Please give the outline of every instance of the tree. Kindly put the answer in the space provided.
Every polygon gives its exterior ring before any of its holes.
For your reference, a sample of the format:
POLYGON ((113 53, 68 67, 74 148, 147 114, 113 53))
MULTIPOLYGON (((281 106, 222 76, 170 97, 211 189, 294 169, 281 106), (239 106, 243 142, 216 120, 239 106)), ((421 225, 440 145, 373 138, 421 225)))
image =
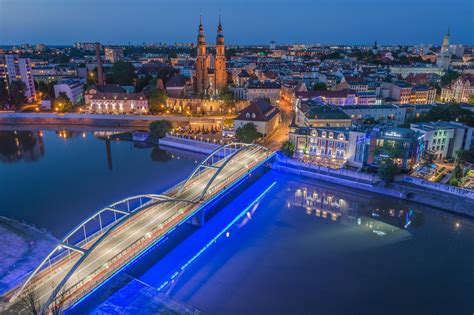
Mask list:
POLYGON ((472 150, 466 150, 460 149, 456 151, 456 162, 460 164, 464 164, 466 161, 471 163, 474 158, 474 151, 472 150))
POLYGON ((469 126, 474 126, 474 114, 470 110, 462 108, 459 104, 451 104, 447 105, 439 105, 434 107, 429 111, 424 113, 414 120, 414 122, 419 122, 442 121, 458 121, 469 126))
POLYGON ((166 120, 158 120, 150 123, 149 128, 149 130, 154 138, 161 138, 165 136, 171 129, 172 128, 172 124, 170 121, 166 120))
POLYGON ((433 164, 435 159, 435 155, 433 151, 427 150, 426 149, 423 153, 422 158, 424 161, 423 165, 431 165, 433 164))
POLYGON ((461 179, 463 175, 463 170, 460 165, 461 164, 457 164, 454 169, 451 177, 449 183, 454 186, 459 186, 461 179))
POLYGON ((252 123, 248 123, 243 126, 236 129, 236 137, 241 141, 245 143, 252 143, 263 136, 259 131, 258 133, 256 126, 252 123))
POLYGON ((28 285, 23 291, 20 297, 19 296, 18 304, 22 310, 26 311, 27 313, 35 315, 40 314, 41 309, 41 305, 39 299, 39 295, 37 290, 35 286, 31 285, 28 285))
POLYGON ((164 111, 163 110, 167 100, 167 96, 164 91, 159 90, 155 88, 155 89, 152 90, 149 100, 148 104, 150 113, 153 114, 157 114, 164 111))
POLYGON ((2 79, 0 79, 0 108, 4 105, 8 103, 8 93, 6 88, 6 84, 4 80, 2 79))
POLYGON ((225 87, 221 90, 220 95, 220 96, 224 103, 224 105, 226 108, 230 108, 234 107, 235 103, 234 93, 227 87, 225 87))
POLYGON ((386 183, 392 182, 394 179, 398 171, 398 168, 391 158, 384 158, 382 161, 378 170, 378 174, 382 180, 386 183))
POLYGON ((135 70, 134 66, 130 63, 128 62, 121 61, 114 63, 110 71, 110 76, 114 82, 115 83, 121 85, 132 85, 134 81, 135 77, 135 70))
POLYGON ((137 92, 141 92, 144 88, 148 86, 153 78, 152 77, 152 76, 147 74, 143 77, 138 79, 136 85, 136 90, 137 92))
POLYGON ((441 78, 441 85, 444 86, 451 84, 451 82, 457 79, 460 75, 458 72, 450 70, 448 70, 441 78))
POLYGON ((70 111, 72 108, 72 103, 69 98, 64 92, 60 92, 58 96, 55 100, 54 103, 54 107, 55 111, 63 113, 66 112, 70 111))
POLYGON ((291 157, 294 155, 296 148, 294 143, 290 141, 285 141, 287 142, 284 142, 280 150, 282 150, 280 151, 286 155, 286 156, 291 157))
POLYGON ((12 103, 17 109, 24 105, 26 103, 27 99, 25 95, 26 90, 26 86, 24 82, 20 80, 15 80, 10 83, 10 99, 12 103))
POLYGON ((474 106, 474 95, 471 95, 468 100, 469 105, 470 104, 473 104, 474 106))
POLYGON ((327 90, 327 88, 326 83, 322 82, 318 82, 313 85, 313 89, 314 91, 321 90, 327 90))

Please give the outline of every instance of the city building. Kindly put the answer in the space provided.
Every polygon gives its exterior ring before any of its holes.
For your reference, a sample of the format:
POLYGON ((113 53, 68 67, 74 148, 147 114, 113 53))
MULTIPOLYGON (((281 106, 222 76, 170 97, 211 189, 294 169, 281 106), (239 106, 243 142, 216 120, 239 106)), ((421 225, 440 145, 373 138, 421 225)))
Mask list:
POLYGON ((104 85, 93 85, 87 89, 84 95, 85 103, 86 105, 90 105, 93 96, 100 93, 114 94, 121 93, 126 93, 126 92, 123 88, 116 84, 106 84, 104 85))
POLYGON ((446 122, 438 121, 440 122, 417 123, 412 123, 409 128, 424 135, 424 147, 426 151, 434 154, 436 160, 442 160, 456 157, 457 151, 461 149, 466 150, 474 148, 474 137, 473 139, 474 128, 466 126, 461 123, 453 122, 446 122))
POLYGON ((234 128, 235 130, 249 123, 253 123, 256 127, 257 131, 261 133, 263 136, 267 136, 279 126, 281 122, 280 111, 279 109, 271 104, 265 99, 257 99, 259 100, 252 101, 249 106, 240 111, 238 115, 234 120, 234 128))
POLYGON ((349 116, 352 120, 357 121, 362 121, 366 119, 373 119, 377 122, 382 123, 392 123, 398 125, 405 123, 406 117, 406 108, 399 106, 386 104, 388 105, 359 105, 345 106, 340 109, 349 116))
POLYGON ((299 99, 302 101, 308 101, 310 100, 320 104, 332 105, 341 106, 345 106, 358 104, 358 99, 357 94, 354 90, 347 89, 343 90, 332 91, 328 90, 304 91, 295 93, 295 99, 299 99))
POLYGON ((289 140, 295 144, 295 157, 302 159, 314 164, 334 168, 340 168, 346 165, 358 168, 363 167, 366 147, 364 142, 366 136, 365 132, 360 132, 348 127, 344 128, 310 127, 299 127, 294 124, 290 126, 289 136, 289 140))
POLYGON ((104 48, 104 53, 106 62, 112 63, 112 64, 119 61, 123 59, 124 55, 123 53, 124 49, 121 47, 115 47, 109 46, 104 48))
POLYGON ((390 98, 397 100, 399 104, 406 104, 410 103, 412 90, 412 86, 409 84, 402 81, 397 82, 389 84, 390 92, 390 98))
POLYGON ((329 127, 350 127, 352 123, 351 118, 347 114, 342 111, 341 107, 326 105, 321 105, 313 101, 304 101, 298 100, 295 111, 295 122, 296 126, 329 127))
POLYGON ((474 95, 474 74, 466 74, 461 76, 455 80, 448 86, 442 88, 441 95, 441 101, 446 102, 455 102, 457 103, 468 102, 470 97, 474 95))
POLYGON ((72 65, 67 65, 51 64, 41 65, 42 64, 33 66, 31 72, 35 81, 48 83, 50 82, 59 81, 71 77, 77 77, 78 75, 77 67, 72 65))
POLYGON ((197 46, 197 53, 195 67, 196 67, 194 80, 195 90, 195 94, 198 96, 213 95, 219 95, 222 89, 227 86, 227 74, 225 54, 224 36, 223 34, 221 22, 219 17, 218 33, 216 40, 216 56, 214 57, 207 53, 204 31, 201 18, 199 23, 197 46))
POLYGON ((428 86, 426 85, 418 85, 412 87, 412 91, 410 97, 410 104, 431 104, 435 102, 436 94, 436 89, 428 86))
POLYGON ((448 28, 448 31, 444 37, 443 40, 441 50, 437 57, 437 61, 436 62, 437 66, 445 70, 449 69, 451 61, 451 53, 449 50, 449 41, 450 33, 448 28))
POLYGON ((320 127, 303 127, 290 124, 289 140, 295 144, 296 150, 295 157, 299 158, 311 163, 332 168, 340 168, 345 165, 360 169, 366 166, 378 168, 384 158, 392 158, 397 166, 401 169, 408 170, 418 163, 422 155, 424 144, 422 134, 406 128, 395 128, 384 125, 377 125, 373 127, 362 125, 342 128, 320 127))
POLYGON ((115 114, 146 114, 148 111, 148 101, 146 97, 143 93, 103 93, 99 92, 92 95, 90 102, 90 112, 94 113, 115 114))
POLYGON ((174 76, 170 78, 166 84, 166 92, 169 97, 174 98, 181 98, 185 97, 187 80, 184 76, 179 74, 174 76))
POLYGON ((245 96, 248 101, 256 100, 261 98, 265 98, 269 99, 272 104, 276 104, 280 99, 280 93, 281 87, 280 83, 271 81, 248 80, 245 89, 245 96))
POLYGON ((7 84, 7 89, 10 84, 14 81, 18 81, 19 80, 23 82, 25 86, 25 96, 28 102, 34 101, 36 97, 36 94, 33 76, 32 74, 31 63, 29 58, 19 58, 19 56, 15 54, 7 54, 3 55, 0 55, 0 79, 3 79, 7 84))
POLYGON ((384 159, 388 158, 392 159, 397 166, 403 170, 410 170, 420 161, 424 148, 424 135, 416 131, 404 128, 389 127, 385 125, 380 125, 372 128, 366 139, 366 145, 368 146, 367 153, 366 165, 373 167, 379 167, 384 159))
POLYGON ((75 105, 82 103, 83 99, 83 84, 77 79, 65 79, 60 81, 54 85, 54 89, 55 97, 58 97, 60 93, 65 93, 74 106, 75 105))

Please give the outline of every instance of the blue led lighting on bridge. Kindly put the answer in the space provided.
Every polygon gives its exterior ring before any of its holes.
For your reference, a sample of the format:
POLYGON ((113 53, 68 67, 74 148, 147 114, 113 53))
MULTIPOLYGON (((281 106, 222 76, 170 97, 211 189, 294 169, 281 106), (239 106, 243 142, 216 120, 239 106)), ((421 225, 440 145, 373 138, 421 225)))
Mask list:
MULTIPOLYGON (((267 158, 263 160, 252 168, 248 170, 248 172, 232 183, 223 190, 211 198, 204 204, 195 211, 183 219, 178 225, 173 228, 147 247, 139 254, 123 266, 118 269, 102 282, 81 298, 70 307, 70 310, 74 308, 107 283, 117 275, 121 271, 125 269, 131 265, 139 259, 158 244, 162 242, 165 238, 179 226, 185 222, 186 222, 195 215, 206 208, 227 194, 236 186, 243 182, 252 172, 270 160, 274 156, 271 153, 267 158)), ((240 217, 248 210, 247 207, 240 216, 240 217)), ((167 286, 164 282, 158 289, 160 290, 161 286, 167 286)), ((267 191, 273 186, 276 182, 269 187, 267 191)), ((231 225, 236 222, 233 221, 231 225)), ((237 221, 238 217, 234 220, 237 221)), ((248 208, 252 207, 250 205, 248 208)))

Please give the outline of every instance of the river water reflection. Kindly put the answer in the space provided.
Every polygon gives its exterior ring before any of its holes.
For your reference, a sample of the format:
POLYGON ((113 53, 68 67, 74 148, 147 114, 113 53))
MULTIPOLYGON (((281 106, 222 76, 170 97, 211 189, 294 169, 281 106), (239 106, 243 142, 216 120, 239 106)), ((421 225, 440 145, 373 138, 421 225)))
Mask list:
MULTIPOLYGON (((127 275, 171 298, 188 304, 208 314, 472 314, 474 285, 474 232, 472 221, 426 207, 347 188, 338 187, 273 171, 269 171, 248 188, 232 198, 206 225, 198 229, 164 256, 150 264, 137 263, 125 271, 127 275)), ((156 148, 141 148, 129 142, 111 142, 104 140, 108 132, 54 130, 37 131, 0 131, 0 215, 15 217, 51 231, 59 238, 93 212, 121 198, 142 193, 157 193, 185 178, 203 156, 156 148)), ((85 300, 75 311, 79 313, 104 313, 119 301, 124 308, 150 299, 137 299, 136 287, 126 286, 111 295, 104 289, 105 298, 85 300)), ((145 305, 139 304, 135 309, 145 310, 145 305)))
POLYGON ((96 211, 116 201, 129 196, 145 193, 157 193, 177 183, 188 175, 203 156, 170 150, 166 151, 156 147, 144 147, 130 142, 105 140, 110 131, 85 131, 61 129, 47 130, 0 130, 0 215, 19 219, 51 231, 56 237, 60 238, 81 221, 96 211))

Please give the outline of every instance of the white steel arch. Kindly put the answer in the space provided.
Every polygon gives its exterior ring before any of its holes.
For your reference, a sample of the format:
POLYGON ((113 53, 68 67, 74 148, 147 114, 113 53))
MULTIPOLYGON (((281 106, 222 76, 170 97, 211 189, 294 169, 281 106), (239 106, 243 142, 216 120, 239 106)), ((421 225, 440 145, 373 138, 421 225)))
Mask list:
MULTIPOLYGON (((59 252, 65 248, 86 257, 90 254, 93 250, 108 234, 130 218, 137 214, 142 210, 154 203, 169 202, 187 202, 191 203, 191 201, 175 199, 165 195, 148 194, 144 194, 126 198, 112 204, 96 212, 83 221, 73 229, 60 241, 34 270, 16 293, 12 297, 9 301, 14 302, 23 291, 32 281, 35 276, 41 273, 42 269, 51 258, 57 258, 53 255, 59 252), (113 213, 116 220, 105 226, 100 226, 100 230, 88 237, 85 234, 85 239, 76 244, 70 244, 69 239, 79 231, 84 228, 86 224, 98 218, 107 211, 113 213), (139 207, 130 208, 130 201, 139 201, 139 207), (126 205, 126 210, 115 208, 120 205, 126 205), (91 244, 87 244, 95 238, 98 238, 91 244), (114 215, 119 214, 118 218, 114 215)), ((54 295, 59 292, 58 285, 54 291, 52 296, 49 300, 48 304, 54 299, 54 295)), ((72 269, 76 268, 81 264, 77 264, 72 269)))
MULTIPOLYGON (((236 143, 233 143, 220 147, 215 150, 204 160, 200 163, 188 177, 185 182, 181 187, 177 194, 179 197, 183 192, 187 188, 189 183, 196 177, 197 177, 204 171, 211 168, 216 170, 215 175, 217 176, 228 162, 233 159, 233 157, 247 148, 259 148, 265 150, 269 152, 270 151, 266 148, 256 144, 236 143)), ((202 198, 205 194, 210 185, 216 177, 213 175, 208 185, 204 189, 198 200, 202 198)))

